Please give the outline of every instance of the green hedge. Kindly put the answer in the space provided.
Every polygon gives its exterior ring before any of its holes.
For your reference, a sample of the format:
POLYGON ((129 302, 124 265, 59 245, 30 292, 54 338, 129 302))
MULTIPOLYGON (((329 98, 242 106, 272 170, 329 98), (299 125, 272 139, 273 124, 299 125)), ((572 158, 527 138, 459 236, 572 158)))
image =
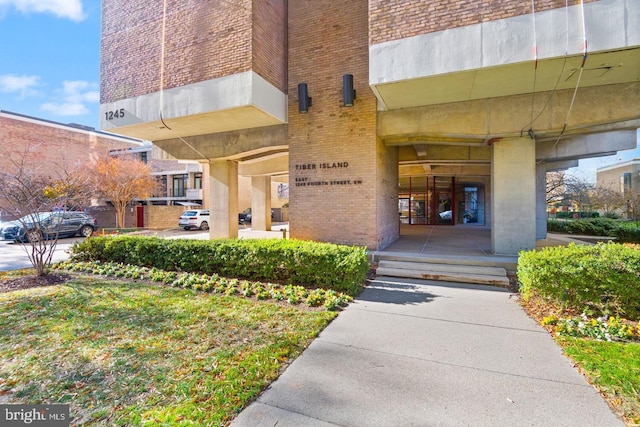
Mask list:
POLYGON ((634 223, 630 223, 628 224, 621 224, 619 227, 612 231, 612 235, 616 237, 619 242, 636 243, 640 243, 640 228, 634 223))
POLYGON ((77 243, 71 249, 71 259, 75 261, 100 261, 121 263, 165 270, 210 274, 254 280, 283 282, 288 284, 331 289, 354 295, 361 290, 369 268, 365 248, 289 239, 261 239, 249 240, 229 239, 207 240, 163 239, 156 237, 128 236, 93 237, 77 243))
POLYGON ((517 271, 522 297, 526 300, 536 293, 573 309, 595 315, 621 315, 632 320, 640 320, 640 249, 637 245, 607 244, 602 243, 595 245, 571 245, 564 247, 548 247, 538 251, 520 252, 517 271))
POLYGON ((547 231, 554 232, 595 236, 603 236, 616 237, 619 243, 640 243, 640 228, 636 222, 619 221, 608 218, 594 218, 590 219, 584 219, 568 221, 560 221, 551 219, 547 221, 547 231))
POLYGON ((594 218, 590 219, 585 219, 569 221, 548 220, 547 225, 547 231, 560 232, 570 234, 577 234, 597 236, 611 236, 612 232, 618 228, 619 224, 615 220, 608 218, 594 218))
POLYGON ((570 219, 574 218, 574 215, 577 215, 579 219, 580 218, 597 218, 600 216, 598 212, 587 211, 583 212, 575 212, 560 211, 556 212, 555 217, 561 219, 570 219))

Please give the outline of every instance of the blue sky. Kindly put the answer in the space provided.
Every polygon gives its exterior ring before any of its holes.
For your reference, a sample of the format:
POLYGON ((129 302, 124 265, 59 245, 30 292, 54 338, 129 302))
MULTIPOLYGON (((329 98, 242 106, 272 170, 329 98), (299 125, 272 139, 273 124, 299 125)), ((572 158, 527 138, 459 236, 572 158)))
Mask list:
POLYGON ((99 75, 101 4, 100 0, 0 0, 0 109, 63 123, 76 123, 99 128, 99 75))
MULTIPOLYGON (((76 123, 99 128, 99 75, 101 4, 100 0, 0 0, 0 109, 63 123, 76 123)), ((570 173, 595 183, 595 170, 599 167, 640 157, 640 149, 621 152, 614 156, 592 159, 581 160, 579 168, 569 169, 570 173)))

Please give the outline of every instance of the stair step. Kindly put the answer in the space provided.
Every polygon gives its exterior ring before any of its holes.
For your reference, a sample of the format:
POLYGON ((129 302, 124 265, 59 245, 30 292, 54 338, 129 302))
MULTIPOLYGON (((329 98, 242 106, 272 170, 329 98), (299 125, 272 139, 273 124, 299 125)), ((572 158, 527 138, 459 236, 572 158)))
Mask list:
POLYGON ((435 263, 427 261, 418 262, 414 261, 404 261, 382 260, 378 263, 378 268, 405 269, 423 271, 426 273, 435 274, 440 273, 463 274, 498 276, 507 276, 507 272, 505 268, 500 267, 473 265, 435 263))
POLYGON ((376 276, 401 277, 440 281, 491 285, 497 286, 508 287, 510 284, 508 277, 506 275, 494 275, 474 274, 454 272, 436 271, 430 271, 423 269, 413 270, 415 269, 382 267, 379 266, 376 271, 376 276))

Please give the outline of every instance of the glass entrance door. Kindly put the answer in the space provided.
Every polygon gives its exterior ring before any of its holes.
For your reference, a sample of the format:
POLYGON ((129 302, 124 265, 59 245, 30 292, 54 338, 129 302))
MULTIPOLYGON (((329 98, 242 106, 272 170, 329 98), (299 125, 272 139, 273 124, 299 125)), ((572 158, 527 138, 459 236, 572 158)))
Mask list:
POLYGON ((455 181, 453 177, 441 177, 413 176, 400 178, 400 192, 398 205, 399 215, 401 223, 417 225, 454 224, 455 213, 454 194, 453 190, 455 181))

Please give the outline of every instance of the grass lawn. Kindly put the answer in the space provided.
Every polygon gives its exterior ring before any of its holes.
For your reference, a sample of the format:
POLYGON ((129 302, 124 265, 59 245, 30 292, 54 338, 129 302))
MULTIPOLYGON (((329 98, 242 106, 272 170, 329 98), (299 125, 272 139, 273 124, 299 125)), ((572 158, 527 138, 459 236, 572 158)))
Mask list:
POLYGON ((609 342, 568 337, 557 339, 567 355, 574 360, 593 385, 597 387, 615 411, 624 416, 628 425, 640 425, 640 343, 629 343, 609 342))
POLYGON ((299 355, 315 336, 336 316, 335 312, 257 301, 239 297, 215 295, 164 286, 84 276, 80 276, 63 284, 0 293, 0 403, 64 403, 70 405, 72 425, 111 426, 149 425, 222 426, 276 378, 289 361, 299 355))

